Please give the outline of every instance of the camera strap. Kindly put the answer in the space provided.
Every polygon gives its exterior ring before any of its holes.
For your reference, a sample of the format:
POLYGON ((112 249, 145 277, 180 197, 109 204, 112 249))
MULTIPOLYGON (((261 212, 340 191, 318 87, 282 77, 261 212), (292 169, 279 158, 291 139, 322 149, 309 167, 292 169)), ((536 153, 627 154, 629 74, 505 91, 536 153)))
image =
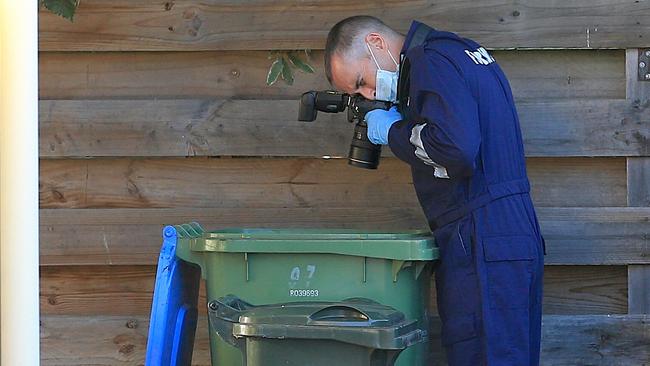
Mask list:
POLYGON ((397 92, 398 108, 403 117, 407 119, 412 119, 410 107, 409 91, 410 85, 410 62, 406 56, 406 54, 411 48, 419 46, 423 44, 429 34, 434 29, 424 24, 420 23, 419 22, 409 43, 403 53, 401 53, 401 57, 399 71, 398 88, 397 92))

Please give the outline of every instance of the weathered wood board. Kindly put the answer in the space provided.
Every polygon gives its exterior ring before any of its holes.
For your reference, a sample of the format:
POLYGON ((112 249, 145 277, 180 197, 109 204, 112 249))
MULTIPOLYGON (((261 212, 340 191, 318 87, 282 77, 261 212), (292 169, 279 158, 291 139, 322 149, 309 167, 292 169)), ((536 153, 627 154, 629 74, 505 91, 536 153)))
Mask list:
MULTIPOLYGON (((288 227, 353 228, 363 230, 381 229, 386 230, 422 229, 427 226, 419 207, 387 207, 381 208, 222 208, 130 209, 42 209, 40 215, 41 263, 45 265, 66 264, 155 264, 161 243, 161 231, 164 224, 177 224, 196 220, 209 230, 230 227, 288 227)), ((650 249, 647 244, 647 235, 650 225, 650 208, 619 208, 615 207, 575 208, 561 208, 539 207, 537 211, 549 253, 545 258, 546 264, 565 265, 606 265, 650 263, 650 249)))
MULTIPOLYGON (((647 315, 627 316, 587 315, 577 316, 548 315, 543 318, 541 366, 594 365, 644 365, 650 361, 650 320, 647 315)), ((96 316, 92 317, 51 315, 41 318, 41 329, 42 365, 125 365, 142 364, 144 359, 148 326, 148 316, 96 316)), ((202 366, 209 366, 207 318, 200 316, 194 350, 193 365, 202 366)), ((441 353, 433 353, 430 361, 431 365, 444 365, 441 353)), ((439 333, 434 325, 431 332, 432 344, 437 345, 439 341, 439 333)), ((440 348, 433 346, 434 351, 440 348)))
MULTIPOLYGON (((315 123, 297 122, 298 106, 297 100, 217 100, 211 99, 155 100, 49 100, 40 102, 40 153, 42 157, 131 156, 209 156, 232 155, 259 156, 347 156, 353 127, 345 121, 345 114, 320 114, 315 123)), ((650 152, 650 125, 647 117, 650 110, 650 101, 600 100, 568 100, 560 101, 519 103, 517 107, 521 122, 526 154, 532 157, 557 156, 647 156, 650 152)))
MULTIPOLYGON (((156 271, 156 266, 43 266, 41 270, 40 309, 44 315, 120 315, 124 316, 145 315, 150 314, 156 271)), ((544 306, 543 310, 545 314, 627 314, 627 272, 625 266, 546 266, 545 271, 544 306)), ((437 312, 435 291, 431 299, 431 312, 437 312)), ((202 285, 199 303, 206 304, 205 291, 202 285)))
POLYGON ((376 15, 398 30, 405 32, 414 18, 443 30, 454 31, 493 48, 527 47, 618 48, 644 47, 650 37, 650 11, 644 1, 623 2, 578 0, 568 3, 531 0, 520 2, 490 0, 481 2, 449 0, 396 2, 392 1, 354 2, 337 0, 324 3, 315 1, 299 2, 285 0, 272 2, 258 1, 177 2, 173 1, 121 0, 116 1, 88 0, 81 4, 73 24, 44 11, 39 16, 39 46, 41 50, 107 51, 146 50, 286 49, 322 49, 328 31, 337 21, 355 14, 376 15))
MULTIPOLYGON (((323 70, 323 52, 313 51, 310 61, 316 70, 314 74, 298 73, 292 86, 280 81, 269 88, 265 82, 269 67, 273 60, 269 60, 267 51, 212 51, 203 52, 42 52, 39 56, 39 93, 41 99, 101 99, 124 98, 204 98, 267 99, 293 99, 308 90, 323 90, 332 88, 326 80, 323 70)), ((493 51, 493 55, 507 75, 516 100, 580 98, 578 99, 621 99, 625 97, 624 50, 530 50, 526 51, 493 51)))
MULTIPOLYGON (((345 159, 328 159, 198 158, 44 159, 40 161, 40 208, 105 208, 238 207, 277 208, 300 207, 419 207, 412 184, 409 166, 397 159, 384 157, 377 171, 360 169, 349 166, 345 159)), ((625 160, 621 158, 529 158, 527 164, 534 202, 539 206, 573 206, 577 207, 626 206, 625 160)))

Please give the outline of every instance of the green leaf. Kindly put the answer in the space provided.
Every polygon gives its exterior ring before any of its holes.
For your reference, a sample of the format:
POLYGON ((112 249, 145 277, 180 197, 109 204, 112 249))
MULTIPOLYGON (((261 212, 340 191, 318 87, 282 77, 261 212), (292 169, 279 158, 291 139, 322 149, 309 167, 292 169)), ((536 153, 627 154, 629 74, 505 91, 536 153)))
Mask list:
POLYGON ((284 66, 282 70, 282 77, 285 82, 289 85, 292 85, 294 81, 293 73, 291 68, 288 62, 282 58, 284 66))
POLYGON ((267 79, 266 81, 267 85, 273 85, 278 79, 279 75, 283 72, 284 64, 282 58, 277 58, 272 64, 267 75, 267 79))
POLYGON ((315 71, 313 67, 308 63, 300 59, 297 55, 292 52, 291 51, 288 55, 289 59, 294 66, 300 70, 306 73, 314 73, 315 71))
POLYGON ((42 0, 41 2, 45 8, 57 15, 58 15, 72 22, 77 7, 79 3, 79 0, 42 0))

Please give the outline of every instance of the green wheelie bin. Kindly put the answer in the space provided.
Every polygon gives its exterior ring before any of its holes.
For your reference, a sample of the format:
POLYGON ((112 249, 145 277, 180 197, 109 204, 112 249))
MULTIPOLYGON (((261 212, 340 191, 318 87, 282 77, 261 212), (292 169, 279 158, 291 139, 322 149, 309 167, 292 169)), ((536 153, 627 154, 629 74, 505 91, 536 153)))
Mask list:
POLYGON ((405 319, 402 313, 390 307, 379 304, 371 300, 359 298, 349 299, 339 302, 292 302, 280 304, 253 306, 234 296, 227 296, 208 303, 210 326, 224 341, 240 349, 242 353, 244 366, 392 366, 401 352, 410 346, 427 340, 426 330, 417 328, 417 321, 405 319))
MULTIPOLYGON (((301 301, 334 302, 357 297, 366 298, 398 310, 408 319, 416 320, 418 329, 428 329, 428 304, 432 262, 438 258, 438 250, 430 233, 421 231, 399 232, 362 232, 353 230, 313 229, 232 229, 206 232, 196 223, 175 226, 177 239, 175 254, 181 260, 200 266, 201 276, 206 282, 208 303, 230 294, 254 304, 269 304, 301 301)), ((212 366, 242 366, 241 351, 210 332, 212 366)), ((400 366, 419 366, 425 364, 428 351, 427 341, 405 349, 394 364, 400 366)))

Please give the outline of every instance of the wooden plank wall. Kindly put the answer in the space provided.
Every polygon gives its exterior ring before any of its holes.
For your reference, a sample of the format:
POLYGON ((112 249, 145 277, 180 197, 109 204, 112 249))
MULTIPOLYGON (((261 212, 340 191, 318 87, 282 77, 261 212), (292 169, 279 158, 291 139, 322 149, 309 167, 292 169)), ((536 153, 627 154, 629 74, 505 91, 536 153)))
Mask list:
MULTIPOLYGON (((341 116, 321 116, 312 124, 296 122, 297 98, 304 90, 328 88, 322 69, 322 49, 327 31, 336 21, 352 14, 374 14, 404 32, 412 18, 471 37, 491 48, 511 81, 522 123, 533 194, 548 247, 545 275, 543 365, 638 365, 650 363, 650 247, 648 243, 650 220, 649 150, 650 82, 636 81, 637 49, 650 48, 650 9, 645 2, 575 0, 570 3, 538 1, 465 1, 371 2, 327 1, 218 1, 84 0, 72 25, 46 12, 40 12, 40 150, 42 363, 46 365, 142 365, 156 262, 162 226, 196 220, 209 229, 231 226, 264 227, 334 227, 402 229, 425 227, 406 166, 387 153, 376 172, 348 167, 344 159, 352 129, 341 116), (294 85, 265 86, 268 50, 313 48, 314 75, 298 74, 294 85)), ((209 365, 205 318, 201 319, 193 363, 209 365)), ((443 362, 436 352, 433 363, 443 362)))

